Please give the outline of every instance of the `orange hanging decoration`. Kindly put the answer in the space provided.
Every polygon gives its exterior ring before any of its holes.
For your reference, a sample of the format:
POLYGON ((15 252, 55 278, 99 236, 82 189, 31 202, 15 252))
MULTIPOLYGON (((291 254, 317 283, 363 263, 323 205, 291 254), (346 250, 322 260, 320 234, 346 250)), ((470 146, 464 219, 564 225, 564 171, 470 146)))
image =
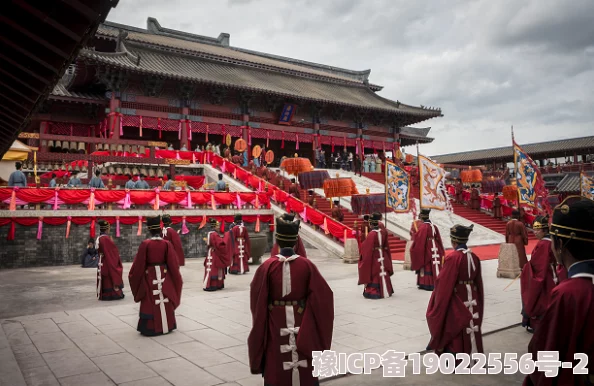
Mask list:
POLYGON ((226 138, 226 142, 225 140, 227 146, 230 147, 232 142, 232 138, 230 134, 227 134, 226 138))
POLYGON ((268 164, 272 164, 274 160, 274 152, 272 150, 268 150, 270 151, 267 151, 265 156, 265 160, 267 163, 268 164))
POLYGON ((258 233, 260 232, 260 215, 257 215, 257 219, 255 228, 255 232, 258 233))
POLYGON ((141 236, 142 234, 142 216, 139 216, 138 221, 138 227, 137 236, 141 236))
POLYGON ((235 142, 234 149, 239 152, 243 152, 246 151, 247 147, 247 144, 245 140, 241 138, 235 142))
POLYGON ((261 146, 257 145, 255 147, 254 145, 252 152, 252 156, 255 158, 259 158, 262 152, 261 146))

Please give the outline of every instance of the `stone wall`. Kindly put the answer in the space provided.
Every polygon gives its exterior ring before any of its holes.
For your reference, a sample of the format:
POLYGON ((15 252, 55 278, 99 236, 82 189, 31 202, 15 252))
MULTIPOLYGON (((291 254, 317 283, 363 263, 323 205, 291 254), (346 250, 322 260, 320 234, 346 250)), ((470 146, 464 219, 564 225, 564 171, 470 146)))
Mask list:
MULTIPOLYGON (((15 224, 16 232, 15 240, 6 241, 9 226, 0 227, 0 269, 80 264, 83 253, 86 252, 86 246, 89 239, 90 225, 79 226, 72 224, 69 238, 65 239, 66 225, 54 226, 44 224, 41 240, 37 240, 37 226, 26 227, 15 224)), ((120 231, 121 237, 115 238, 115 224, 111 230, 111 235, 119 250, 122 261, 128 262, 132 261, 142 240, 149 237, 145 224, 143 224, 143 236, 137 236, 138 225, 126 225, 120 224, 120 231)), ((203 258, 207 251, 204 239, 209 229, 208 225, 199 231, 197 225, 189 225, 190 233, 180 236, 183 244, 186 259, 203 258)), ((266 234, 268 242, 264 253, 270 253, 273 238, 273 234, 269 232, 267 224, 262 224, 260 233, 266 234)), ((245 224, 250 233, 254 233, 255 224, 245 224)), ((173 227, 177 230, 182 229, 180 224, 173 227)), ((97 226, 97 236, 100 228, 97 226)))

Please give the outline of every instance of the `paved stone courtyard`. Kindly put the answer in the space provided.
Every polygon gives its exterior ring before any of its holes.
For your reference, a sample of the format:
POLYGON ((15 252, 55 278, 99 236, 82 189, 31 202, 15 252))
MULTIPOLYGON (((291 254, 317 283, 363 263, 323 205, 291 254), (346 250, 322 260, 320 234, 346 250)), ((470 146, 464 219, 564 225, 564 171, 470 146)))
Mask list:
MULTIPOLYGON (((0 292, 4 295, 0 307, 0 385, 18 386, 23 385, 124 385, 128 386, 193 385, 263 385, 262 378, 249 373, 246 341, 250 330, 249 287, 256 266, 250 266, 252 272, 243 276, 230 275, 225 282, 225 289, 214 294, 202 291, 203 259, 189 259, 182 271, 184 286, 181 305, 176 312, 178 329, 169 335, 151 338, 143 337, 135 331, 138 318, 138 305, 134 304, 130 291, 125 287, 126 299, 114 302, 97 302, 95 295, 95 269, 84 269, 74 266, 0 271, 0 292)), ((381 354, 390 348, 409 353, 425 350, 429 338, 424 314, 431 293, 416 289, 416 275, 396 265, 392 280, 396 294, 389 299, 373 301, 362 298, 362 286, 357 286, 357 266, 346 264, 334 258, 327 258, 318 249, 309 249, 308 253, 333 288, 335 300, 335 329, 332 348, 339 352, 376 352, 381 354)), ((517 324, 521 319, 518 281, 505 291, 510 279, 496 279, 497 260, 482 262, 486 296, 484 333, 517 324)), ((355 377, 347 377, 330 383, 353 384, 355 377)), ((130 264, 124 263, 125 284, 130 264)))

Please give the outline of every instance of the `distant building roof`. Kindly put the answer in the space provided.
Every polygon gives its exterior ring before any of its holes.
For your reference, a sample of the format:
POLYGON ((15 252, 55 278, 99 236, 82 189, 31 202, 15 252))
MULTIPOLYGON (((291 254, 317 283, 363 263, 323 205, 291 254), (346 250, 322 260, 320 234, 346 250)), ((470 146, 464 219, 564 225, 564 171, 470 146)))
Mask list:
POLYGON ((580 185, 580 173, 568 173, 559 183, 554 190, 559 193, 567 193, 578 192, 581 190, 580 185))
MULTIPOLYGON (((584 137, 560 140, 523 145, 519 145, 533 158, 537 156, 549 158, 573 155, 573 151, 579 151, 588 150, 594 151, 594 136, 584 137), (569 151, 571 154, 564 154, 569 151)), ((512 146, 463 152, 439 155, 431 157, 437 162, 448 164, 479 164, 484 161, 486 162, 495 161, 504 161, 509 162, 513 161, 513 150, 512 146)))

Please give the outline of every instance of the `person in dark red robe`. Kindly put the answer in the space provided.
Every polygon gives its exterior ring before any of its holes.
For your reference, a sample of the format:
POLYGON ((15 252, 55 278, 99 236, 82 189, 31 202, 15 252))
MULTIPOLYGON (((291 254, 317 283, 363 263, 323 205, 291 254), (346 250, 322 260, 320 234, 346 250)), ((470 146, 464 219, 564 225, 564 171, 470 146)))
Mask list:
POLYGON ((178 266, 185 266, 185 259, 184 252, 182 244, 181 239, 177 231, 171 227, 172 221, 170 215, 164 214, 162 217, 163 226, 162 235, 163 239, 169 241, 173 245, 178 261, 178 266))
POLYGON ((243 222, 241 214, 236 214, 234 220, 234 225, 230 230, 229 241, 230 239, 231 252, 230 252, 232 260, 229 270, 229 274, 243 274, 249 272, 249 268, 248 261, 251 257, 250 252, 251 245, 248 231, 243 222))
POLYGON ((471 191, 471 198, 470 196, 471 204, 471 209, 480 210, 480 193, 477 187, 477 185, 473 185, 471 191))
POLYGON ((525 264, 520 277, 522 303, 523 307, 521 315, 523 316, 522 325, 530 332, 536 330, 549 303, 551 291, 559 282, 557 271, 557 263, 551 247, 551 241, 549 233, 549 221, 547 217, 538 216, 533 223, 533 227, 536 236, 539 241, 532 252, 530 261, 525 264))
POLYGON ((344 220, 344 216, 343 211, 339 203, 339 200, 334 200, 334 205, 331 212, 332 218, 340 222, 342 222, 344 220))
POLYGON ((463 202, 463 195, 464 187, 462 182, 461 179, 458 179, 458 181, 456 185, 455 186, 455 191, 456 199, 457 203, 462 204, 463 202))
POLYGON ((550 302, 536 331, 528 347, 533 359, 537 361, 539 352, 548 351, 558 352, 559 356, 554 360, 573 363, 571 368, 560 368, 557 376, 549 377, 537 369, 526 377, 524 382, 524 386, 541 385, 545 386, 562 385, 575 385, 582 386, 594 384, 594 367, 590 364, 594 355, 594 294, 594 213, 594 201, 576 196, 570 196, 555 208, 550 228, 552 248, 558 263, 567 268, 568 278, 552 290, 550 302), (581 361, 575 358, 575 354, 585 354, 591 360, 587 365, 587 374, 574 374, 575 367, 581 361))
POLYGON ((312 352, 330 350, 332 340, 334 317, 333 292, 314 264, 310 261, 295 253, 295 247, 300 226, 299 222, 287 221, 278 217, 276 223, 277 241, 280 248, 280 256, 274 256, 266 260, 256 271, 250 287, 250 305, 253 324, 248 340, 249 365, 252 374, 262 374, 265 385, 276 386, 311 386, 318 385, 318 379, 313 377, 312 352))
POLYGON ((411 260, 411 270, 415 271, 417 275, 417 285, 419 289, 433 291, 435 280, 439 275, 445 254, 445 252, 439 230, 430 220, 430 209, 422 209, 419 218, 424 221, 419 228, 413 239, 413 243, 410 250, 411 260))
POLYGON ((123 299, 125 296, 123 292, 124 285, 123 282, 123 267, 118 249, 109 235, 110 225, 106 220, 98 220, 100 234, 95 241, 95 249, 98 251, 99 257, 97 268, 97 278, 96 287, 98 300, 106 301, 123 299))
POLYGON ((203 283, 203 289, 206 291, 214 291, 223 289, 226 270, 231 264, 231 258, 227 246, 223 237, 217 233, 220 225, 214 218, 210 218, 210 224, 211 230, 204 239, 208 247, 207 256, 204 262, 205 271, 203 283))
POLYGON ((154 336, 166 334, 176 329, 175 310, 180 304, 183 283, 179 268, 179 263, 175 248, 172 243, 162 238, 161 219, 158 215, 157 217, 147 218, 147 225, 152 237, 142 242, 135 257, 129 273, 129 280, 135 303, 140 302, 139 320, 137 329, 143 336, 154 336))
POLYGON ((232 163, 233 163, 238 166, 242 166, 243 161, 243 157, 238 153, 232 157, 232 163))
MULTIPOLYGON (((295 254, 299 255, 305 258, 307 258, 306 250, 302 241, 299 235, 297 237, 297 241, 294 247, 295 251, 295 254)), ((288 214, 290 213, 286 213, 281 216, 282 220, 294 222, 295 220, 296 222, 294 213, 288 214)), ((275 242, 272 248, 271 253, 271 257, 278 255, 280 252, 279 244, 275 242)))
POLYGON ((314 205, 315 198, 314 194, 314 190, 309 190, 308 193, 308 204, 313 207, 314 205))
POLYGON ((502 206, 498 191, 497 193, 496 191, 495 196, 493 202, 493 214, 495 219, 502 219, 503 215, 502 214, 502 206))
POLYGON ((358 285, 365 285, 363 296, 369 299, 378 299, 390 297, 394 292, 390 277, 394 274, 391 255, 387 241, 387 233, 383 233, 379 225, 380 216, 374 214, 370 221, 371 230, 364 242, 363 241, 360 257, 358 264, 358 285))
POLYGON ((471 355, 475 353, 484 353, 481 328, 484 315, 484 294, 480 258, 466 246, 474 225, 467 227, 460 225, 455 225, 450 231, 450 237, 454 250, 446 257, 441 271, 435 282, 435 289, 430 299, 426 314, 427 322, 431 337, 427 349, 435 351, 436 354, 449 353, 453 354, 464 353, 471 355))
POLYGON ((293 177, 293 179, 291 179, 291 183, 289 188, 288 193, 294 197, 300 200, 301 199, 300 192, 298 185, 297 186, 296 181, 293 177))
POLYGON ((525 247, 528 243, 528 237, 527 233, 526 228, 523 222, 519 221, 520 217, 520 212, 515 209, 512 213, 512 219, 507 223, 506 228, 506 243, 516 244, 515 245, 517 249, 519 257, 519 263, 521 270, 527 262, 527 258, 526 254, 525 247))

